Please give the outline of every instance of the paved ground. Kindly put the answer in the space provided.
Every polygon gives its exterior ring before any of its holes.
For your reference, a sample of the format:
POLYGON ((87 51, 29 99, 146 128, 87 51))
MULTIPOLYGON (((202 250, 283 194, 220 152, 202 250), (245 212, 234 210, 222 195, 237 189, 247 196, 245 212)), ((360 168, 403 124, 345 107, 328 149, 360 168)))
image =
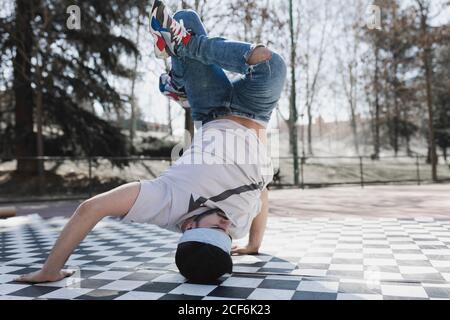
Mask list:
MULTIPOLYGON (((439 218, 450 217, 450 185, 424 185, 422 186, 376 186, 363 188, 357 187, 339 187, 301 190, 297 189, 287 190, 271 190, 270 195, 270 211, 273 216, 281 216, 303 218, 315 218, 319 217, 336 218, 358 217, 363 218, 376 218, 387 217, 404 218, 421 217, 425 216, 439 218)), ((16 205, 19 215, 24 215, 37 213, 45 218, 57 216, 70 216, 81 201, 65 201, 63 202, 31 203, 16 205)))
POLYGON ((330 218, 344 218, 348 217, 371 218, 391 217, 396 218, 430 217, 439 218, 450 218, 450 185, 424 185, 422 186, 372 186, 363 188, 359 187, 339 187, 303 190, 278 190, 270 192, 271 206, 271 212, 275 215, 305 218, 325 217, 330 218))
MULTIPOLYGON (((389 186, 361 188, 347 187, 307 190, 280 190, 271 192, 271 213, 264 241, 258 256, 233 256, 233 275, 226 275, 212 285, 197 285, 189 283, 178 273, 174 261, 175 249, 179 235, 151 225, 129 224, 106 218, 94 229, 70 257, 64 268, 78 271, 75 275, 62 281, 39 285, 29 285, 15 282, 14 278, 21 274, 37 270, 41 267, 60 232, 79 202, 58 202, 38 204, 26 204, 18 206, 19 217, 0 221, 0 299, 146 299, 250 299, 263 300, 362 299, 450 299, 450 186, 440 185, 422 186, 389 186)), ((246 239, 240 239, 237 244, 245 244, 246 239)))

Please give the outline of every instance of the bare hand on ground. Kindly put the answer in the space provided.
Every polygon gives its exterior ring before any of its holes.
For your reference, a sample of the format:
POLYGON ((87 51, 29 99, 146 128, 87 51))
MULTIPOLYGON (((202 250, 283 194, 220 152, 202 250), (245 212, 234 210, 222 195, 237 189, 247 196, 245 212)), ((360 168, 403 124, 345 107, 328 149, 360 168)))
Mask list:
POLYGON ((259 248, 248 245, 244 246, 238 246, 236 245, 232 247, 231 252, 232 255, 253 255, 258 254, 259 248))

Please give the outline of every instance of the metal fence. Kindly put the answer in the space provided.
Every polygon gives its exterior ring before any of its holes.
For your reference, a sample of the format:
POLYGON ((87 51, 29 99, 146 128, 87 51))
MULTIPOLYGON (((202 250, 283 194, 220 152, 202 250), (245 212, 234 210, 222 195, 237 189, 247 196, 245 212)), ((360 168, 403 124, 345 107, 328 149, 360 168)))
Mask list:
MULTIPOLYGON (((426 156, 418 156, 410 157, 406 156, 388 157, 382 157, 378 159, 373 159, 368 156, 361 156, 357 157, 299 157, 299 163, 300 167, 297 187, 323 187, 333 185, 358 185, 362 186, 379 184, 410 183, 419 184, 432 182, 431 171, 431 166, 427 161, 426 156)), ((281 157, 276 172, 274 186, 295 186, 293 162, 292 157, 281 157)), ((439 182, 450 182, 450 166, 442 158, 438 167, 438 178, 439 182)))
MULTIPOLYGON (((14 173, 17 163, 17 159, 0 159, 0 203, 20 201, 39 201, 77 199, 83 199, 110 189, 127 182, 155 178, 172 164, 172 160, 168 158, 144 157, 116 157, 112 158, 96 157, 35 157, 33 158, 21 158, 21 160, 42 161, 44 168, 44 173, 37 177, 17 177, 14 173)), ((374 160, 369 157, 300 157, 299 184, 295 185, 294 180, 293 157, 283 157, 274 160, 275 176, 271 188, 294 187, 301 188, 324 187, 334 185, 359 185, 363 187, 367 185, 382 184, 407 183, 419 184, 431 182, 431 167, 424 156, 406 157, 384 157, 374 160)), ((450 182, 450 166, 441 159, 438 168, 439 182, 450 182)))

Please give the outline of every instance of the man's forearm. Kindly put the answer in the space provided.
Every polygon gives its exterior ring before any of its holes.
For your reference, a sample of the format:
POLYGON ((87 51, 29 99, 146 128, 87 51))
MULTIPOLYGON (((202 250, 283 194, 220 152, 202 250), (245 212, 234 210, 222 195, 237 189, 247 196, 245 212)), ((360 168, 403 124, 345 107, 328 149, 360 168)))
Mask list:
POLYGON ((261 246, 265 231, 267 222, 269 208, 268 205, 268 191, 266 188, 261 194, 262 207, 260 212, 254 219, 251 226, 249 237, 249 246, 257 249, 261 246))

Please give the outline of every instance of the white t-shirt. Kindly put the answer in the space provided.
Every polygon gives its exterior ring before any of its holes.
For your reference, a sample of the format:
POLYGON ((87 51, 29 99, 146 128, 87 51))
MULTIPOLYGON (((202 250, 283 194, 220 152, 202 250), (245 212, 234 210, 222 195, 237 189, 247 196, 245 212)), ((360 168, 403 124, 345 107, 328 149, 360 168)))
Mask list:
POLYGON ((248 233, 254 218, 261 210, 261 191, 273 180, 273 170, 271 161, 267 154, 266 146, 260 141, 255 132, 234 121, 226 119, 222 119, 208 122, 196 133, 190 149, 158 178, 143 185, 135 207, 131 210, 127 220, 153 223, 161 227, 174 231, 181 232, 181 224, 188 218, 213 208, 218 208, 224 212, 231 221, 230 234, 235 239, 242 238, 248 233))

